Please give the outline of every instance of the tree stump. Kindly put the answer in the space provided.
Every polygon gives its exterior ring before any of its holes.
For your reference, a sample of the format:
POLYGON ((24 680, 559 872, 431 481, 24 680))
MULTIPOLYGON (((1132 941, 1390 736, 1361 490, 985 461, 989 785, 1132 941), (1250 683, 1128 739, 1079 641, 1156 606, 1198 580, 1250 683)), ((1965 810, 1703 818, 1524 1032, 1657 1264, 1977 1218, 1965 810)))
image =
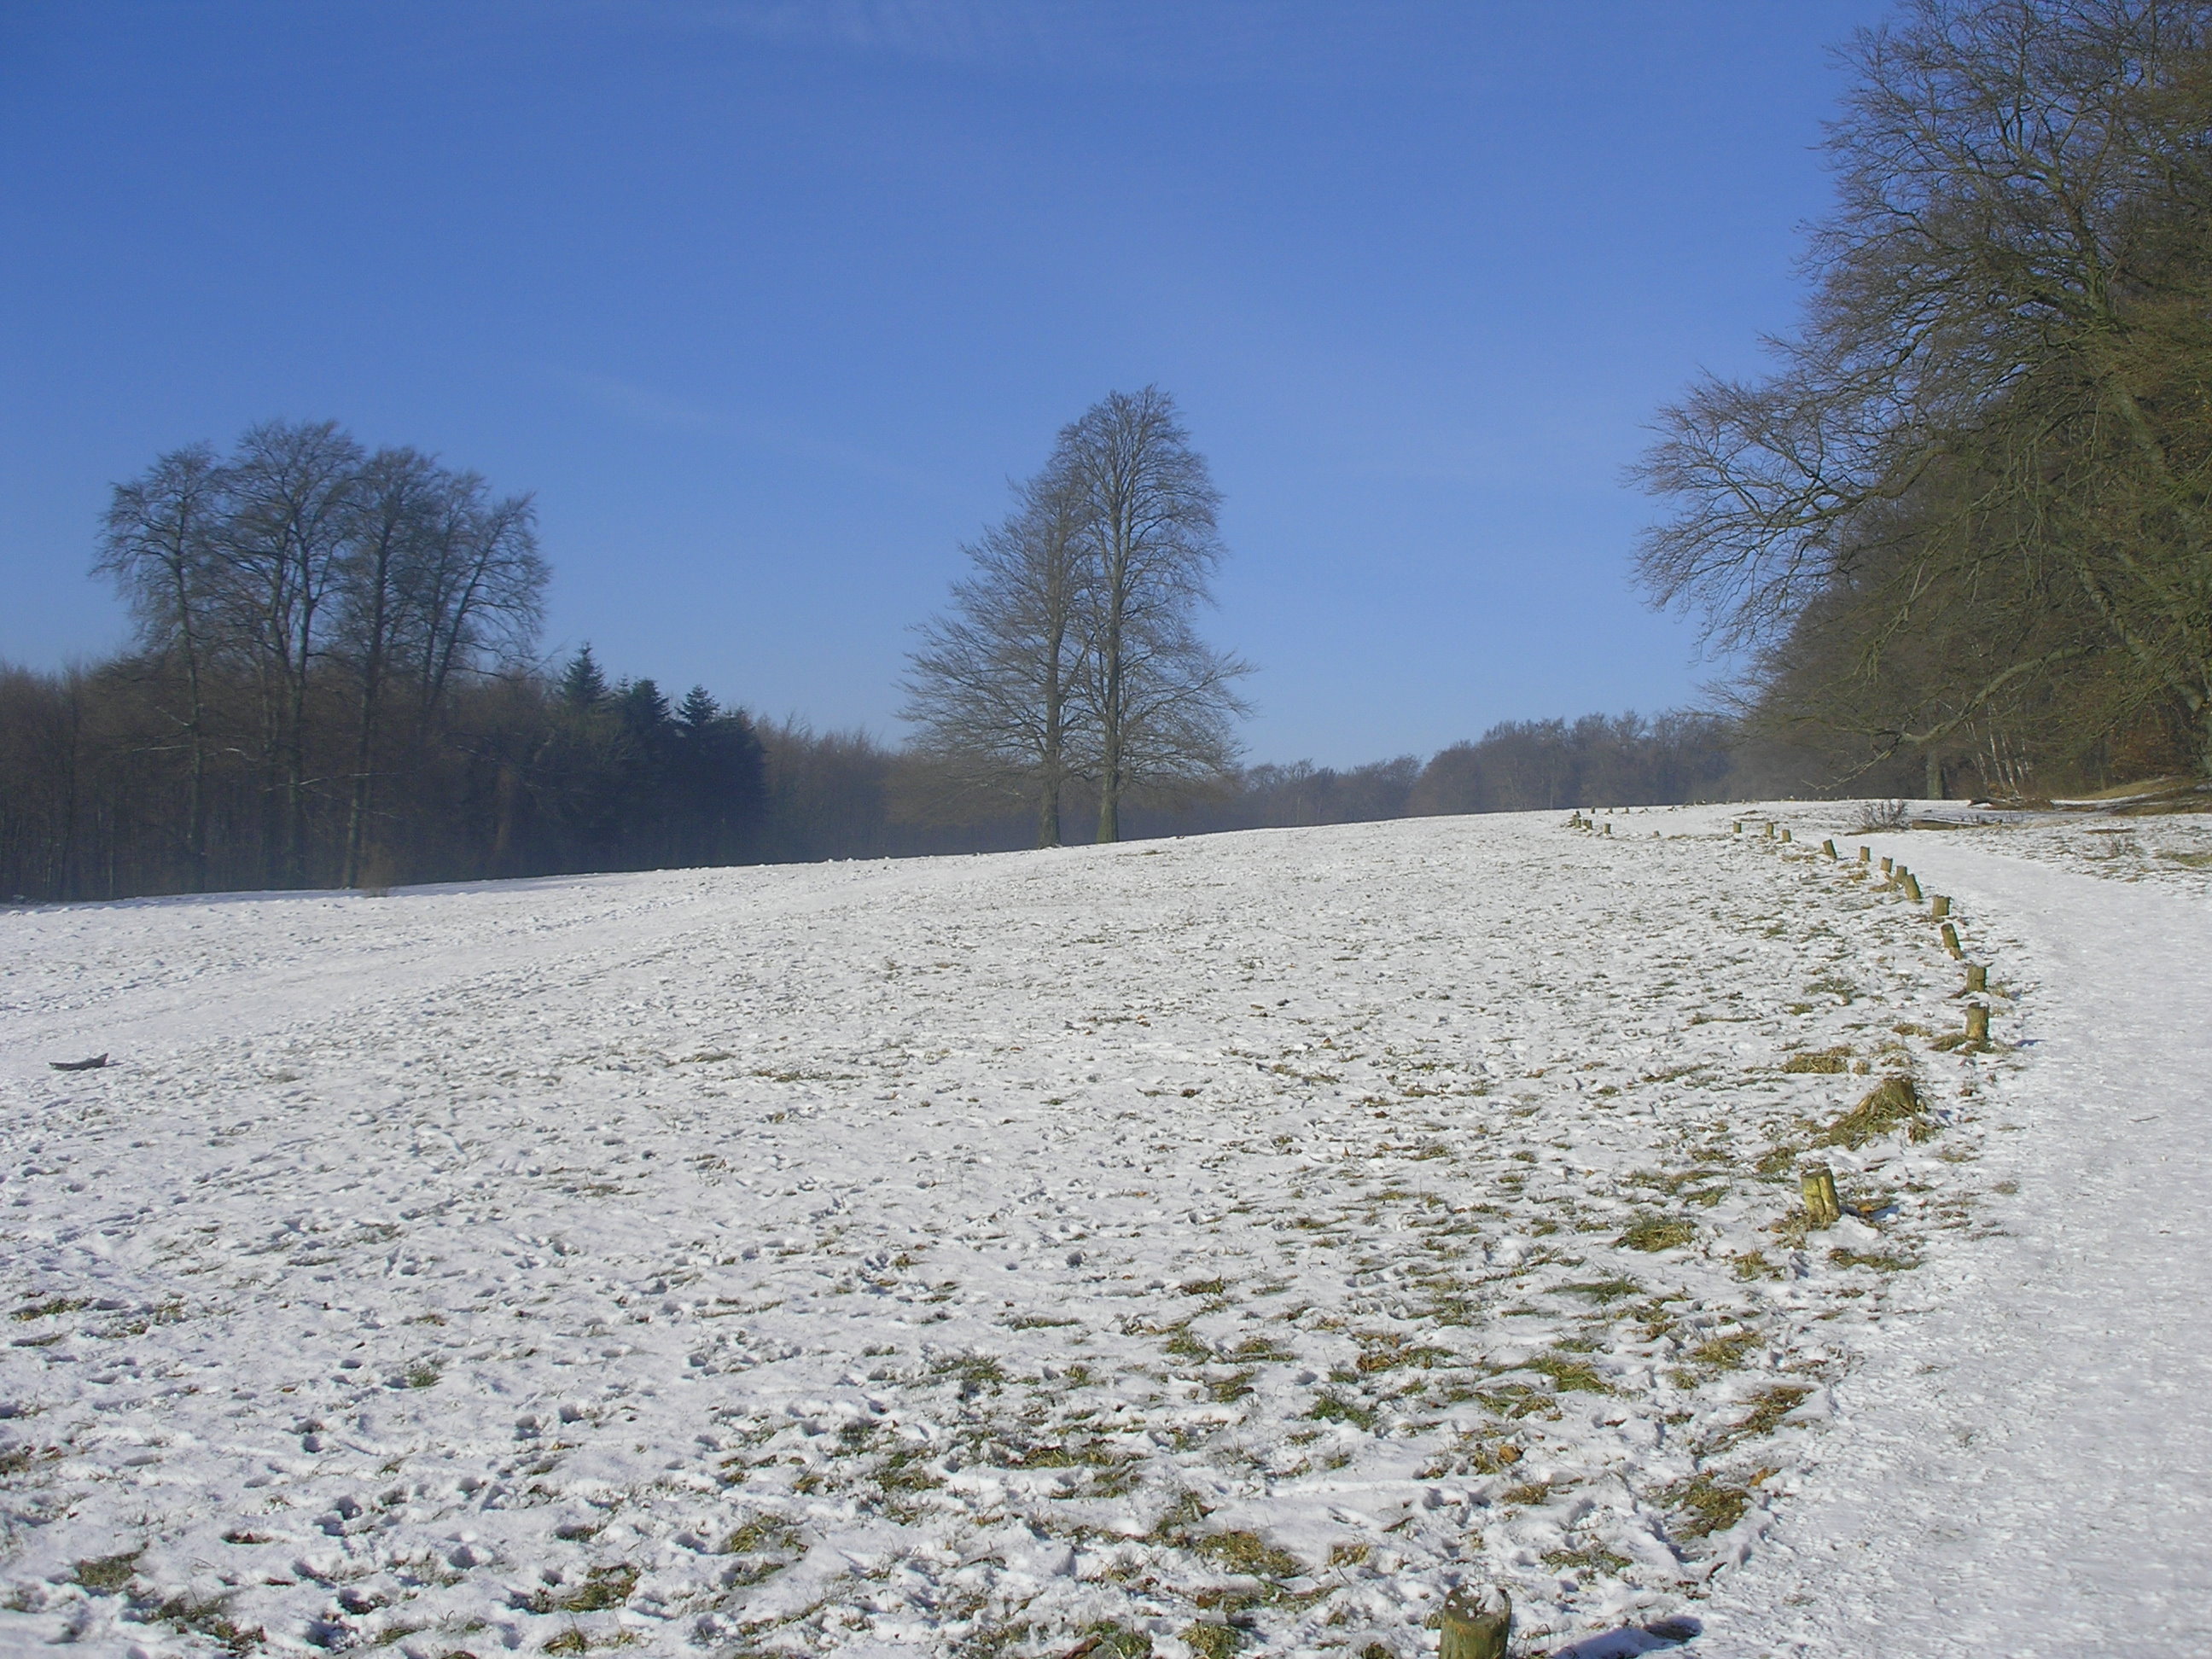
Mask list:
POLYGON ((1984 993, 1987 989, 1987 968, 1984 964, 1969 963, 1965 968, 1966 977, 1965 990, 1969 993, 1984 993))
POLYGON ((1942 924, 1941 933, 1942 940, 1948 953, 1955 959, 1963 957, 1963 952, 1955 927, 1949 921, 1946 921, 1942 924))
POLYGON ((1930 901, 1930 915, 1932 919, 1941 920, 1948 916, 1950 908, 1950 900, 1948 896, 1941 894, 1933 896, 1930 901))
POLYGON ((1971 1005, 1966 1011, 1966 1036, 1970 1046, 1987 1047, 1989 1039, 1989 1008, 1980 1005, 1971 1005))
POLYGON ((1841 1219, 1842 1209, 1832 1171, 1824 1163, 1807 1166, 1801 1172, 1801 1184, 1805 1210, 1811 1224, 1816 1228, 1826 1228, 1841 1219))
POLYGON ((1449 1595, 1442 1611, 1439 1659, 1506 1659, 1511 1622, 1510 1601, 1504 1589, 1492 1585, 1478 1590, 1463 1585, 1449 1595))

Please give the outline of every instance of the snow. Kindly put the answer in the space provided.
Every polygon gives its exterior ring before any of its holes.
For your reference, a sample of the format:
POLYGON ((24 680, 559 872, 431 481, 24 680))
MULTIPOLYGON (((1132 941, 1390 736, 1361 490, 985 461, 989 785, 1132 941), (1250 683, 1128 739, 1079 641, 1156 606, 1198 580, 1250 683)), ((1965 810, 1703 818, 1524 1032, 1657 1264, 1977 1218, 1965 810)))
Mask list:
POLYGON ((37 909, 0 915, 0 1293, 1 1645, 151 1655, 374 1646, 416 1657, 630 1645, 641 1653, 1060 1654, 1095 1634, 1099 1654, 1432 1652, 1425 1621, 1457 1583, 1507 1586, 1527 1652, 1635 1653, 1701 1626, 1696 1654, 1872 1650, 1877 1626, 1886 1651, 2076 1653, 2092 1626, 2143 1653, 2199 1651, 2205 1351, 2190 1301, 2206 1254, 2203 1016, 2212 911, 2185 828, 2151 832, 2135 884, 2105 881, 2033 824, 1888 836, 1993 968, 1994 1048, 1959 1048, 1959 975, 1922 908, 1814 848, 1848 809, 1777 805, 1788 847, 1742 808, 1619 813, 1596 835, 1551 814, 1407 822, 1012 855, 37 909), (1835 1121, 1888 1074, 1915 1079, 1925 1111, 1858 1146, 1827 1144, 1835 1121), (1797 1166, 1817 1157, 1865 1215, 1808 1236, 1796 1212, 1797 1166), (109 1068, 62 1074, 46 1064, 107 1051, 109 1068))

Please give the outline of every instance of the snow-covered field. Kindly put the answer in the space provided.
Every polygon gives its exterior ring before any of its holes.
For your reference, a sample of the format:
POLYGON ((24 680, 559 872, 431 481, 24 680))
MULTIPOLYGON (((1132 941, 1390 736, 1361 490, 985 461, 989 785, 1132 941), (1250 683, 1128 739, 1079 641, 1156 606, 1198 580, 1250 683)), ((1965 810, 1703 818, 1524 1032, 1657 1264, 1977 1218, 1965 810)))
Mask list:
MULTIPOLYGON (((2035 1179, 2067 1180, 2051 1060, 2039 1047, 2085 972, 2053 947, 2101 882, 1988 851, 2008 829, 1895 836, 1878 850, 1959 870, 1957 921, 1995 989, 1995 1048, 1959 1049, 1960 975, 1922 908, 1813 849, 1850 809, 1776 808, 1801 837, 1786 848, 1722 808, 1622 813, 1599 836, 1548 815, 1410 822, 968 859, 645 874, 400 892, 166 901, 0 915, 0 1645, 151 1654, 386 1647, 414 1658, 635 1645, 640 1653, 1048 1654, 1420 1653, 1442 1595, 1462 1581, 1508 1585, 1526 1652, 1637 1653, 1696 1631, 1692 1653, 1947 1651, 1835 1638, 1885 1501, 1929 1536, 1924 1480, 1956 1480, 1959 1423, 1910 1424, 1934 1342, 2010 1302, 2001 1264, 2035 1179), (1820 1158, 1865 1216, 1808 1235, 1798 1210, 1798 1167, 1820 1158), (1911 1079, 1920 1109, 1894 1121, 1850 1114, 1886 1077, 1911 1079), (104 1071, 46 1066, 108 1050, 104 1071)), ((2121 896, 2183 929, 2163 994, 2184 998, 2212 872, 2150 854, 2158 880, 2121 896)))

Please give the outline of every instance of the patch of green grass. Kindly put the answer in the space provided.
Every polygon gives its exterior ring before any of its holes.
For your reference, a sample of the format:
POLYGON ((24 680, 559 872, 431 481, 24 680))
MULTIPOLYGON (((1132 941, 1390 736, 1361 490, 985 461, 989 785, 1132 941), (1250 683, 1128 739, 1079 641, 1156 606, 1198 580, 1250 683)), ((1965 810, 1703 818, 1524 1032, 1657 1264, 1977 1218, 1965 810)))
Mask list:
POLYGON ((1682 1538, 1700 1538, 1727 1530, 1741 1521, 1750 1507, 1756 1486, 1773 1472, 1763 1469, 1740 1484, 1732 1483, 1711 1471, 1702 1472, 1663 1495, 1663 1504, 1680 1516, 1674 1529, 1682 1538))
POLYGON ((1617 1276, 1605 1279, 1570 1284, 1560 1287, 1562 1291, 1587 1297, 1601 1305, 1640 1293, 1642 1287, 1638 1281, 1625 1277, 1617 1276))
POLYGON ((1733 1444, 1772 1432, 1814 1390, 1810 1386, 1801 1384, 1778 1384, 1765 1389, 1753 1398, 1749 1412, 1720 1437, 1716 1445, 1733 1444))
POLYGON ((1232 1626, 1225 1623, 1202 1621, 1188 1626, 1179 1633, 1182 1640, 1197 1659, 1224 1659, 1238 1651, 1243 1644, 1240 1633, 1232 1626))
POLYGON ((1191 1544, 1195 1553, 1231 1571, 1266 1578, 1286 1578, 1298 1577, 1304 1571, 1303 1564, 1293 1555, 1268 1543, 1251 1531, 1238 1530, 1204 1534, 1191 1544))
POLYGON ((1565 1355, 1555 1353, 1542 1356, 1528 1363, 1525 1368, 1553 1378, 1559 1392, 1584 1392, 1609 1395, 1616 1391, 1589 1364, 1565 1355))
POLYGON ((1596 1544, 1589 1544, 1579 1548, 1553 1550, 1541 1558, 1545 1565, 1558 1571, 1598 1573, 1616 1577, 1626 1571, 1632 1564, 1630 1559, 1596 1544))
POLYGON ((1740 1368, 1747 1355, 1760 1346, 1761 1339, 1758 1332, 1744 1331, 1708 1340, 1691 1350, 1689 1358, 1695 1364, 1717 1371, 1740 1368))
POLYGON ((1831 1264, 1843 1269, 1867 1267, 1883 1272, 1911 1271, 1920 1264, 1917 1259, 1899 1255, 1885 1253, 1861 1254, 1841 1247, 1829 1250, 1827 1258, 1831 1264))
POLYGON ((941 1377, 957 1382, 963 1395, 977 1393, 987 1388, 994 1391, 1002 1387, 1006 1380, 1003 1363, 994 1356, 973 1354, 949 1357, 937 1362, 933 1370, 941 1377))
POLYGON ((248 1629, 239 1626, 227 1615, 228 1596, 205 1599, 179 1595, 162 1603, 155 1616, 182 1630, 208 1638, 233 1656, 242 1656, 264 1645, 266 1633, 258 1627, 248 1629))
POLYGON ((1789 1074, 1838 1074, 1847 1071, 1850 1057, 1850 1048, 1843 1047, 1816 1052, 1795 1054, 1785 1060, 1781 1069, 1789 1074))
POLYGON ((1911 1141, 1924 1141, 1936 1134, 1937 1127, 1926 1112, 1913 1083, 1908 1078, 1894 1076, 1884 1079, 1850 1110, 1838 1119, 1820 1137, 1821 1144, 1858 1148, 1902 1127, 1911 1141))
POLYGON ((1228 1376, 1206 1379, 1205 1384, 1209 1400, 1214 1403, 1231 1403, 1250 1395, 1254 1392, 1253 1380, 1256 1373, 1249 1368, 1234 1371, 1228 1376))
POLYGON ((564 1595, 553 1597, 553 1606, 560 1610, 574 1613, 599 1612, 626 1604, 641 1574, 636 1567, 623 1564, 589 1568, 583 1583, 564 1595))
POLYGON ((1475 1390, 1474 1396, 1489 1409, 1509 1419, 1518 1419, 1532 1416, 1557 1419, 1562 1413, 1553 1394, 1520 1382, 1487 1386, 1475 1390))
POLYGON ((1069 1651, 1087 1659, 1150 1659, 1155 1650, 1150 1634, 1110 1621, 1093 1625, 1085 1631, 1081 1640, 1069 1651))
POLYGON ((1646 1252, 1657 1252, 1690 1243, 1696 1236, 1695 1224, 1686 1220, 1655 1215, 1640 1218, 1620 1234, 1614 1243, 1622 1247, 1646 1252))
POLYGON ((1732 1267, 1736 1278, 1747 1281, 1778 1276, 1778 1270, 1762 1251, 1745 1251, 1732 1257, 1732 1267))
POLYGON ((1377 1417, 1375 1409, 1331 1390, 1325 1390, 1320 1394, 1307 1415, 1313 1419, 1347 1423, 1360 1429, 1371 1431, 1377 1417))
POLYGON ((30 1304, 12 1311, 10 1318, 18 1322, 27 1322, 77 1310, 89 1305, 85 1300, 55 1297, 30 1304))
POLYGON ((76 1563, 71 1575, 76 1583, 94 1594, 112 1594, 126 1588, 135 1573, 136 1564, 143 1553, 143 1548, 125 1553, 80 1560, 76 1563))

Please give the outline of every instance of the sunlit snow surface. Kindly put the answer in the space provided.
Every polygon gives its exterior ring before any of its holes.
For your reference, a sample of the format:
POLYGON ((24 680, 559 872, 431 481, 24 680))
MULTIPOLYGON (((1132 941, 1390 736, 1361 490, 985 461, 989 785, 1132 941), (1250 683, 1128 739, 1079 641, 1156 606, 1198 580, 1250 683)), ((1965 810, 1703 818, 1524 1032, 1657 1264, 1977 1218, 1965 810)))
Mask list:
MULTIPOLYGON (((1462 1579, 1506 1583, 1531 1651, 1699 1609, 1795 1504, 1870 1341, 1948 1294, 1989 1224, 1984 1141, 2038 1063, 2030 1050, 1954 1054, 1960 976, 1923 910, 1841 866, 1688 808, 1618 815, 1607 836, 1543 815, 1422 821, 953 860, 644 874, 399 892, 163 901, 0 915, 0 1271, 12 1321, 0 1325, 0 1647, 75 1638, 93 1654, 372 1646, 420 1656, 634 1644, 639 1653, 1060 1654, 1104 1626, 1103 1653, 1432 1651, 1424 1621, 1462 1579), (1823 1146, 1821 1133, 1889 1071, 1918 1079, 1926 1136, 1823 1146), (1807 1237, 1788 1225, 1808 1156, 1877 1213, 1807 1237), (65 1075, 45 1065, 106 1050, 110 1068, 65 1075), (1821 1053, 1862 1071, 1784 1070, 1821 1053)), ((2032 967, 2006 916, 1960 909, 1971 948, 1999 964, 2001 1034, 2035 1017, 2032 967)))

